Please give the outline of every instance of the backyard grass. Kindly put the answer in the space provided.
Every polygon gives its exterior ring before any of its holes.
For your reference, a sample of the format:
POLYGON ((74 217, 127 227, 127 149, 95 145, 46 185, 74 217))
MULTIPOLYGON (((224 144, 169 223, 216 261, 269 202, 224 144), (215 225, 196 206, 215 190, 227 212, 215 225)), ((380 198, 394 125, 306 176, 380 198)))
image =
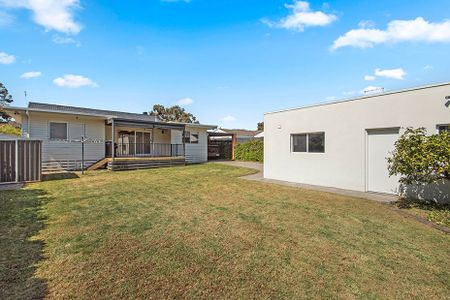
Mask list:
POLYGON ((450 297, 450 236, 399 214, 388 206, 374 202, 326 193, 243 180, 236 177, 248 174, 253 171, 217 164, 209 164, 163 169, 120 172, 93 172, 80 178, 33 183, 21 191, 0 191, 0 299, 30 299, 45 296, 52 299, 183 298, 365 298, 444 299, 450 297))

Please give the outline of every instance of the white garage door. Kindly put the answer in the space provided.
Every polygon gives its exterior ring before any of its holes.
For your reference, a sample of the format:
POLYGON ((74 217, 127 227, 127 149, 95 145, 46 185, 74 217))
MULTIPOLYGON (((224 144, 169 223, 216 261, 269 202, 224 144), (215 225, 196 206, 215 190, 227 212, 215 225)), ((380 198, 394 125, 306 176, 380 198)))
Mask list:
POLYGON ((399 128, 391 128, 387 129, 367 130, 368 134, 367 160, 368 176, 368 191, 393 194, 397 194, 399 185, 398 181, 398 177, 394 176, 390 177, 387 166, 387 159, 386 159, 394 148, 394 144, 399 136, 399 128))

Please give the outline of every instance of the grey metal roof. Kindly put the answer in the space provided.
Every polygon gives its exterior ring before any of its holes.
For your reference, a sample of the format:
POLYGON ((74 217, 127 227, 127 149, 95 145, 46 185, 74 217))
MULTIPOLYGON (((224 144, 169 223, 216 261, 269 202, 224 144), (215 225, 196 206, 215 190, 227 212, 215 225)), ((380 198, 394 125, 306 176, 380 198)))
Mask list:
POLYGON ((155 116, 148 115, 136 113, 123 112, 98 109, 87 108, 54 104, 34 102, 29 102, 28 108, 34 110, 39 110, 52 112, 84 114, 89 115, 102 116, 110 118, 118 118, 132 120, 140 121, 159 122, 160 120, 155 116))

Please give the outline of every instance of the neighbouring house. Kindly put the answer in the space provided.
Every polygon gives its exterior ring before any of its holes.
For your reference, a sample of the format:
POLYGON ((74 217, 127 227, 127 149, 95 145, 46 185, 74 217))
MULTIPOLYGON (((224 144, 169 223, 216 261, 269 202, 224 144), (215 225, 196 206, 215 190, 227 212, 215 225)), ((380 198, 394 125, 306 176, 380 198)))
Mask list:
POLYGON ((113 170, 145 168, 190 163, 201 163, 207 161, 207 130, 216 128, 216 126, 199 124, 170 122, 164 122, 152 115, 87 108, 44 103, 30 102, 28 107, 7 107, 6 110, 15 120, 21 124, 23 137, 42 140, 42 171, 76 170, 81 169, 82 163, 85 168, 94 166, 98 167, 106 165, 113 170))
POLYGON ((262 132, 259 131, 248 130, 242 129, 231 129, 217 128, 212 130, 208 130, 209 137, 208 154, 208 158, 211 160, 215 159, 228 160, 234 160, 234 149, 236 144, 244 143, 258 138, 254 136, 262 132))
POLYGON ((236 142, 237 144, 244 143, 251 140, 255 139, 255 135, 256 135, 261 132, 256 130, 235 129, 234 129, 221 129, 224 131, 229 134, 234 134, 236 137, 236 142))
POLYGON ((450 184, 444 180, 431 185, 416 187, 400 187, 397 177, 389 177, 386 158, 394 148, 394 143, 406 127, 425 127, 430 134, 449 129, 450 121, 450 82, 370 95, 350 99, 266 113, 264 119, 265 128, 264 135, 264 176, 270 179, 368 192, 396 194, 402 193, 415 198, 442 201, 450 201, 450 184))
POLYGON ((260 140, 264 140, 264 131, 262 131, 258 133, 253 137, 256 139, 260 140))

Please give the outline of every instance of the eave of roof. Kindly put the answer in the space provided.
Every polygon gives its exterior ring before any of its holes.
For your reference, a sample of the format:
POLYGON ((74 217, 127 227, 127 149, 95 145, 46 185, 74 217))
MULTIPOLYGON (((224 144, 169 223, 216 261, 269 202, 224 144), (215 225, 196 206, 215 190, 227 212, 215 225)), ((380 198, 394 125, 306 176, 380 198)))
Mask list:
POLYGON ((201 124, 197 123, 193 123, 175 122, 166 122, 169 124, 177 124, 192 127, 203 128, 210 129, 214 129, 218 127, 217 125, 201 124))
POLYGON ((57 111, 49 109, 45 109, 22 107, 8 106, 3 109, 9 111, 21 111, 25 112, 27 111, 34 112, 53 113, 58 114, 73 115, 93 117, 101 118, 107 120, 112 119, 124 121, 141 122, 145 122, 159 124, 172 124, 179 127, 184 126, 195 127, 200 128, 213 129, 217 128, 217 125, 200 124, 192 123, 174 122, 170 122, 146 120, 138 120, 131 118, 125 118, 119 117, 112 115, 107 115, 86 113, 66 111, 57 111))
POLYGON ((389 95, 408 92, 412 91, 425 89, 450 85, 450 82, 444 82, 442 83, 432 84, 421 86, 404 89, 397 90, 380 93, 367 95, 362 96, 358 97, 347 98, 339 100, 327 102, 323 102, 314 104, 307 105, 291 108, 285 109, 269 112, 264 113, 264 115, 274 114, 279 113, 304 109, 331 105, 338 104, 355 101, 363 100, 389 95))

